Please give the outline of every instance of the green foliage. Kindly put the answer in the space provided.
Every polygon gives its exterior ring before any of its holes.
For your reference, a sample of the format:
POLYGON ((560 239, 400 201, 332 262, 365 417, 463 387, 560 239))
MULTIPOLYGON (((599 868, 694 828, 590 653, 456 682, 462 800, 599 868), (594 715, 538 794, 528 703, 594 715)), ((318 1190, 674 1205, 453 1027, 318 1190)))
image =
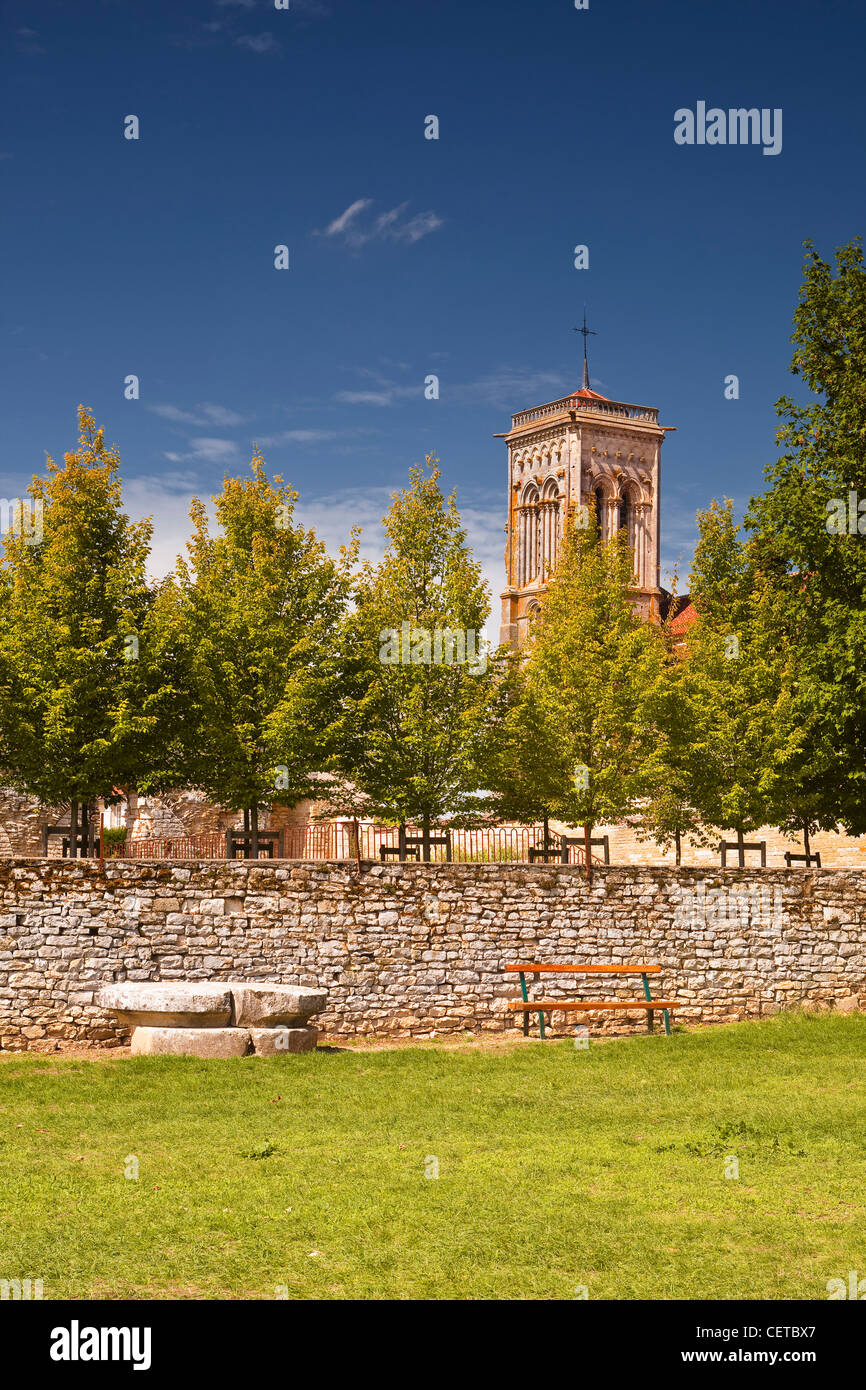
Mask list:
POLYGON ((147 624, 150 603, 145 570, 151 532, 150 521, 131 522, 122 512, 118 451, 108 447, 91 414, 79 407, 79 448, 65 454, 62 468, 48 458, 46 478, 34 477, 29 494, 43 508, 42 537, 6 533, 0 577, 0 759, 6 782, 49 805, 115 798, 114 787, 133 784, 147 757, 148 721, 142 710, 146 678, 144 661, 131 658, 132 642, 147 624))
POLYGON ((443 498, 435 459, 428 457, 427 468, 413 467, 408 488, 395 494, 383 523, 389 545, 381 564, 364 563, 355 586, 355 609, 345 624, 342 709, 336 736, 338 750, 332 765, 337 778, 332 796, 342 810, 363 810, 389 822, 416 821, 426 826, 448 812, 462 819, 478 809, 497 691, 482 634, 490 603, 479 565, 469 555, 454 496, 443 498), (448 632, 465 646, 448 647, 448 632))
POLYGON ((103 827, 101 836, 104 848, 110 845, 125 844, 127 837, 127 827, 103 827))
POLYGON ((858 238, 837 251, 835 268, 820 258, 808 241, 804 281, 795 317, 793 373, 802 378, 814 397, 804 405, 784 396, 776 406, 783 423, 776 435, 785 452, 767 471, 767 491, 752 500, 747 518, 776 639, 785 651, 788 664, 788 696, 792 719, 808 721, 808 731, 786 765, 789 811, 779 821, 827 827, 840 822, 855 835, 866 831, 866 539, 866 516, 857 510, 866 497, 866 268, 858 238), (855 534, 834 530, 833 521, 837 510, 852 511, 855 534))
POLYGON ((787 731, 778 722, 779 669, 774 652, 766 647, 756 622, 757 582, 751 563, 751 553, 733 520, 731 501, 715 503, 698 517, 700 534, 691 579, 691 592, 698 620, 689 634, 688 653, 678 683, 683 695, 691 734, 686 754, 692 800, 705 824, 744 833, 766 824, 771 810, 775 754, 787 731))
POLYGON ((204 502, 195 498, 191 508, 193 531, 188 562, 180 559, 173 583, 164 589, 160 630, 164 646, 176 643, 177 659, 186 673, 190 708, 180 760, 186 780, 232 810, 250 808, 254 830, 259 806, 276 803, 291 806, 317 792, 317 776, 328 755, 330 728, 337 711, 339 684, 338 630, 347 601, 352 550, 343 550, 338 563, 329 558, 314 533, 294 523, 295 493, 276 478, 269 482, 263 457, 257 451, 251 463, 252 479, 226 478, 221 494, 213 499, 222 535, 211 536, 204 502))
POLYGON ((523 819, 534 819, 541 809, 569 824, 589 826, 623 817, 655 782, 658 741, 645 698, 660 676, 664 661, 664 643, 658 628, 637 617, 631 602, 632 560, 622 533, 601 544, 594 521, 585 529, 566 527, 557 567, 534 625, 523 670, 511 674, 518 693, 506 722, 505 758, 500 761, 498 782, 504 808, 523 819))

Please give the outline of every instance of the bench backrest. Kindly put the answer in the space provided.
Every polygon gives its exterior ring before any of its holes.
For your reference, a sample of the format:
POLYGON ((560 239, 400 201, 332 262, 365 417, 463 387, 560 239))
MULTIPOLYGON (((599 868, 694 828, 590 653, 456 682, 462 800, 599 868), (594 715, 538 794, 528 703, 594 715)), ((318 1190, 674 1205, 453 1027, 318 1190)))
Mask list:
POLYGON ((529 962, 531 963, 505 963, 504 970, 509 972, 532 973, 583 973, 592 974, 596 973, 615 974, 654 974, 661 973, 662 967, 657 964, 611 964, 607 965, 591 963, 547 964, 529 962))

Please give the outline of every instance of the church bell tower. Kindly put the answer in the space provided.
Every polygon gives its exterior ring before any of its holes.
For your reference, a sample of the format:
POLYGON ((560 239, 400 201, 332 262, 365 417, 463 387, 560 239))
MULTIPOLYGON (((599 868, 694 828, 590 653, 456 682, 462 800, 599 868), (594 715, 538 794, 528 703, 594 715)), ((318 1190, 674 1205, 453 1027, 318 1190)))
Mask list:
MULTIPOLYGON (((661 447, 666 433, 675 427, 658 425, 658 409, 612 400, 590 389, 586 345, 582 386, 575 394, 514 414, 511 429, 503 436, 508 450, 508 519, 505 557, 506 587, 502 595, 501 643, 517 648, 523 641, 533 613, 538 610, 558 556, 564 522, 580 505, 597 506, 603 540, 625 528, 634 559, 634 605, 645 619, 657 618, 662 591, 659 584, 660 511, 659 502, 661 447)), ((584 317, 584 344, 589 333, 584 317)))

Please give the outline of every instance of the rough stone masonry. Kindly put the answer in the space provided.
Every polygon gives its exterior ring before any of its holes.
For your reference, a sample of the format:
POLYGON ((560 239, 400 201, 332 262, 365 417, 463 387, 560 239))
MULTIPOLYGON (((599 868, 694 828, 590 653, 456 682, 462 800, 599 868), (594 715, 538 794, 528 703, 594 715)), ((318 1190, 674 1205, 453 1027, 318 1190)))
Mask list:
MULTIPOLYGON (((767 1014, 789 1005, 850 1010, 866 1006, 866 872, 854 870, 721 870, 630 867, 598 869, 590 886, 577 866, 364 864, 360 876, 352 863, 272 861, 112 862, 12 859, 0 862, 0 1048, 50 1050, 63 1040, 126 1041, 129 1032, 94 1002, 97 989, 117 981, 240 980, 318 986, 328 992, 327 1010, 318 1021, 324 1035, 402 1037, 518 1029, 504 1002, 518 992, 502 965, 515 960, 619 962, 656 961, 664 967, 658 984, 681 1001, 675 1021, 720 1022, 767 1014)), ((543 990, 548 997, 610 997, 611 980, 546 976, 543 990)), ((592 1031, 643 1029, 645 1018, 618 1015, 591 1023, 592 1031)), ((558 1031, 573 1031, 575 1020, 562 1013, 554 1018, 558 1031)))

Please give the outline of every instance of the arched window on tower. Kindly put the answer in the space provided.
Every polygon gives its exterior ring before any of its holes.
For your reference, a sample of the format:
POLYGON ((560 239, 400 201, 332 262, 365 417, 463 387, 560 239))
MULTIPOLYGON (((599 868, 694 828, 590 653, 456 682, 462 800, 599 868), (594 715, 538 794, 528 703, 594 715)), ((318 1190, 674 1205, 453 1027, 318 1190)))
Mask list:
POLYGON ((604 539, 604 493, 602 487, 597 487, 594 492, 596 504, 596 517, 598 528, 598 534, 600 539, 604 539))
POLYGON ((624 495, 620 500, 618 504, 618 529, 626 531, 628 542, 632 545, 633 517, 633 510, 631 502, 628 496, 624 495))

